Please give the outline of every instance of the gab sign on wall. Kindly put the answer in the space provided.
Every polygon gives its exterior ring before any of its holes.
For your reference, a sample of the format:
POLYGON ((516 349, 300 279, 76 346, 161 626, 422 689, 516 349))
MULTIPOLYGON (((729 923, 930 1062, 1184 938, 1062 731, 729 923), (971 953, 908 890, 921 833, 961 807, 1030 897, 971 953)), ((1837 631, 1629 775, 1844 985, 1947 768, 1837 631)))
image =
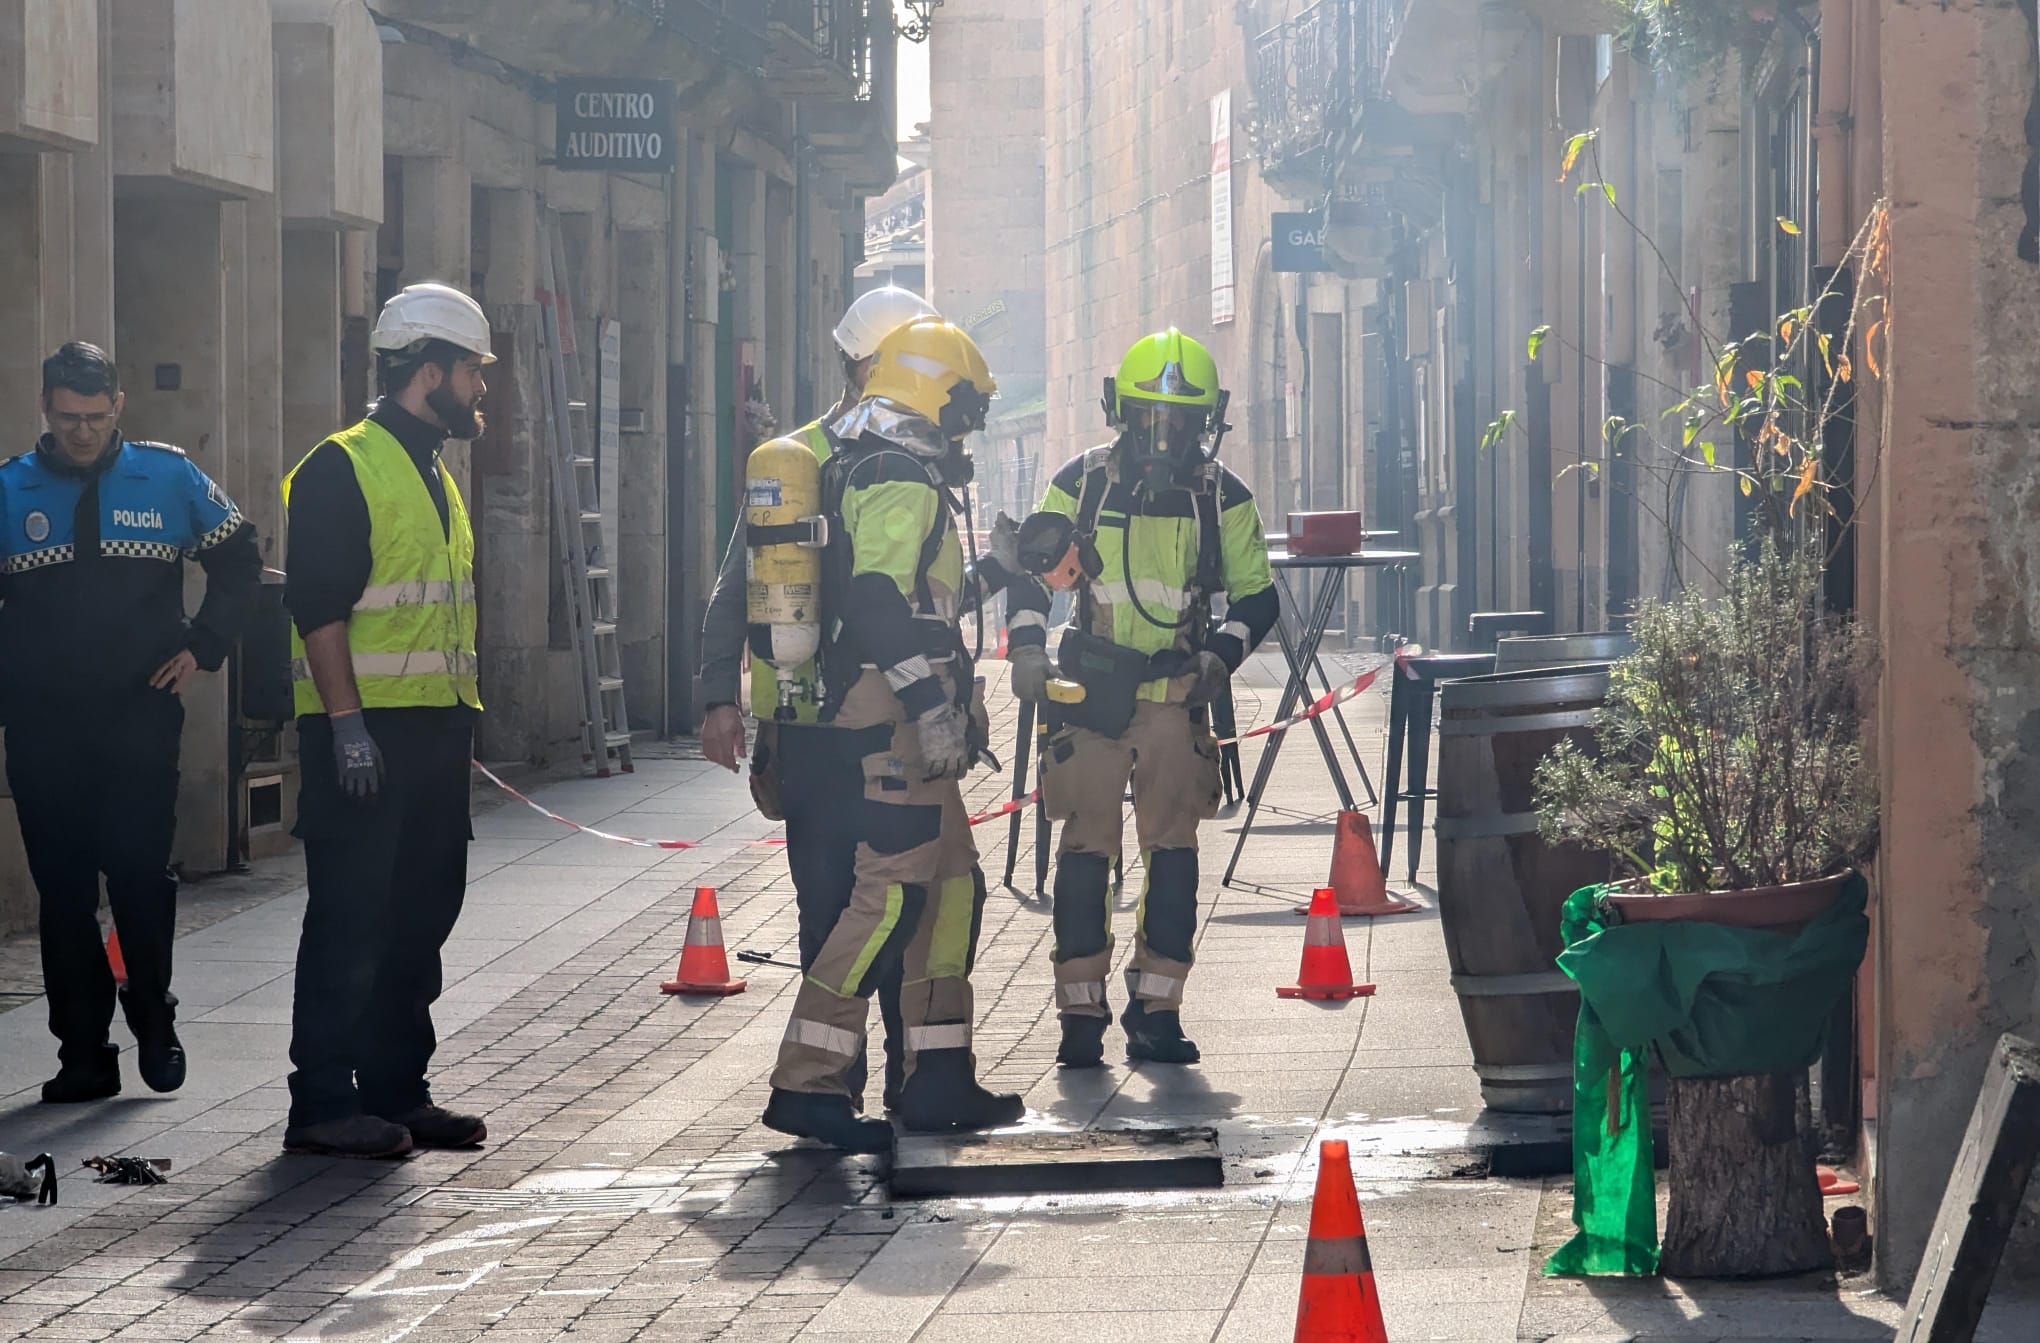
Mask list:
POLYGON ((1271 269, 1279 273, 1301 273, 1322 272, 1330 269, 1324 254, 1324 225, 1315 213, 1297 213, 1279 212, 1272 215, 1271 228, 1271 269))
POLYGON ((670 172, 677 162, 673 86, 663 81, 603 79, 562 79, 556 84, 557 167, 565 170, 652 173, 670 172))

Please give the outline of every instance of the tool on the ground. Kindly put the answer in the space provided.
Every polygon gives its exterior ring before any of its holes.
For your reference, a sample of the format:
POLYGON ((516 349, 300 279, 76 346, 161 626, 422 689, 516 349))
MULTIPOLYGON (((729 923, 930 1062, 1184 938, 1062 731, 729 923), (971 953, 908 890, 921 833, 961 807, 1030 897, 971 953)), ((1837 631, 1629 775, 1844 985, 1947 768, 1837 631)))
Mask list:
MULTIPOLYGON (((119 1157, 94 1156, 85 1159, 80 1166, 99 1172, 94 1183, 128 1185, 153 1185, 166 1183, 166 1174, 173 1163, 168 1159, 147 1159, 127 1156, 119 1157)), ((49 1178, 53 1183, 54 1173, 53 1167, 49 1178)))
POLYGON ((554 520, 560 542, 570 639, 582 689, 584 764, 592 764, 597 777, 609 777, 613 767, 627 774, 633 770, 617 626, 617 603, 612 569, 605 547, 593 436, 586 400, 573 392, 580 379, 579 360, 565 357, 575 351, 571 301, 565 289, 565 251, 551 210, 544 210, 539 217, 540 318, 539 345, 541 403, 548 432, 554 520))
POLYGON ((1341 1000, 1373 995, 1375 987, 1372 983, 1355 984, 1345 943, 1335 893, 1330 887, 1314 890, 1309 912, 1299 974, 1296 984, 1277 987, 1277 997, 1288 999, 1341 1000))
POLYGON ((1313 1199, 1294 1338, 1297 1343, 1388 1343, 1346 1140, 1327 1139, 1320 1143, 1319 1170, 1313 1199))
MULTIPOLYGON (((1417 911, 1419 906, 1389 896, 1372 835, 1370 818, 1363 811, 1349 810, 1338 814, 1329 883, 1334 893, 1337 913, 1343 917, 1371 917, 1417 911)), ((1310 914, 1311 906, 1297 907, 1296 914, 1310 914)))
POLYGON ((731 978, 720 926, 715 887, 699 886, 696 891, 692 905, 686 941, 675 977, 661 986, 664 993, 696 996, 727 996, 745 991, 747 981, 731 978))
POLYGON ((779 960, 766 953, 740 949, 735 954, 739 961, 800 972, 803 968, 798 963, 779 960))

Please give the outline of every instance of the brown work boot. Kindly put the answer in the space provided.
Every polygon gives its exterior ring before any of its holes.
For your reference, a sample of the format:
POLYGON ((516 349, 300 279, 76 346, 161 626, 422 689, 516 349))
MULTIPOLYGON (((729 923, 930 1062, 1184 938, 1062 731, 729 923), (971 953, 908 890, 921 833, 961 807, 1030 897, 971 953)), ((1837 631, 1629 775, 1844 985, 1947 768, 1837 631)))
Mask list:
POLYGON ((485 1121, 478 1116, 455 1113, 433 1104, 427 1103, 403 1114, 388 1117, 390 1122, 400 1125, 408 1131, 415 1147, 453 1150, 477 1147, 488 1137, 485 1121))
POLYGON ((403 1157, 413 1150, 413 1135, 403 1126, 371 1115, 354 1115, 336 1119, 286 1127, 283 1144, 285 1153, 366 1159, 386 1159, 403 1157))

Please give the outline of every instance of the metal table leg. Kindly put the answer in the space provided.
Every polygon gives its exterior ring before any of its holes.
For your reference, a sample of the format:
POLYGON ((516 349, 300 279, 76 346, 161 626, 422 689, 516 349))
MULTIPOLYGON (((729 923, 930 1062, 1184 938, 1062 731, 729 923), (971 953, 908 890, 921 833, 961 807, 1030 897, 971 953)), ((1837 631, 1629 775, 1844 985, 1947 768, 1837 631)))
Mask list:
MULTIPOLYGON (((1288 627, 1293 605, 1285 585, 1277 575, 1278 615, 1275 628, 1289 671, 1275 717, 1276 722, 1288 718, 1297 704, 1306 698, 1308 687, 1290 641, 1288 627)), ((1246 795, 1247 810, 1221 884, 1230 885, 1246 840, 1251 831, 1265 787, 1287 730, 1270 735, 1258 761, 1255 775, 1246 795)))

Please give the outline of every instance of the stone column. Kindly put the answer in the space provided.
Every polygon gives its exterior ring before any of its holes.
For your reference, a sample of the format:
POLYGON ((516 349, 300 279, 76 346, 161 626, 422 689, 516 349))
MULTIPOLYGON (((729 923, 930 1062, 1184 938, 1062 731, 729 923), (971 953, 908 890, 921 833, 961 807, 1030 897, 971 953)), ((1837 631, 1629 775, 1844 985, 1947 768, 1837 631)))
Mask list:
MULTIPOLYGON (((119 350, 118 364, 127 398, 123 427, 133 436, 177 443, 209 476, 231 479, 226 460, 225 279, 226 258, 221 204, 206 200, 153 198, 120 202, 115 209, 115 327, 119 350)), ((225 754, 227 701, 225 677, 202 677, 183 693, 186 714, 176 859, 193 871, 214 871, 225 865, 228 772, 225 754)))
MULTIPOLYGON (((328 229, 289 229, 282 234, 282 284, 289 301, 281 306, 281 426, 280 465, 285 472, 292 468, 323 439, 355 417, 342 404, 340 377, 342 323, 342 234, 328 229)), ((283 529, 280 513, 276 530, 283 529)))
MULTIPOLYGON (((431 281, 447 284, 466 292, 472 288, 471 180, 463 162, 454 158, 404 157, 401 162, 402 184, 401 246, 403 263, 399 278, 402 285, 431 281)), ((469 448, 451 440, 442 456, 464 492, 473 492, 469 448)))
POLYGON ((661 449, 665 443, 668 245, 664 231, 628 231, 617 235, 618 284, 616 314, 622 325, 622 406, 642 411, 645 421, 642 433, 624 432, 615 485, 619 514, 610 522, 618 539, 619 642, 632 727, 656 729, 660 724, 667 637, 667 460, 661 449))
POLYGON ((551 496, 538 386, 537 341, 537 197, 530 189, 505 189, 486 192, 490 249, 480 297, 496 331, 509 335, 509 350, 489 371, 489 410, 506 449, 469 495, 476 529, 483 534, 482 569, 477 579, 483 642, 480 651, 483 704, 480 747, 488 759, 539 759, 546 747, 549 602, 555 561, 551 543, 551 496))
MULTIPOLYGON (((2028 563, 2040 422, 2031 391, 2040 377, 2030 318, 2040 298, 2040 269, 2017 256, 2024 216, 2016 188, 2033 152, 2021 129, 2033 91, 2033 27, 2019 8, 1882 5, 1883 195, 1891 201, 1891 339, 1880 352, 1888 431, 1876 472, 1881 531, 1868 539, 1882 583, 1867 594, 1884 654, 1875 738, 1881 776, 1882 840, 1876 866, 1875 968, 1878 1006, 1876 1225, 1880 1280, 1901 1288, 1916 1274, 1993 1044, 2001 1032, 2040 1029, 2040 921, 2032 898, 2040 797, 2040 599, 2028 563)), ((1999 1287, 2031 1279, 2038 1262, 2029 1206, 1996 1277, 1999 1287)))

